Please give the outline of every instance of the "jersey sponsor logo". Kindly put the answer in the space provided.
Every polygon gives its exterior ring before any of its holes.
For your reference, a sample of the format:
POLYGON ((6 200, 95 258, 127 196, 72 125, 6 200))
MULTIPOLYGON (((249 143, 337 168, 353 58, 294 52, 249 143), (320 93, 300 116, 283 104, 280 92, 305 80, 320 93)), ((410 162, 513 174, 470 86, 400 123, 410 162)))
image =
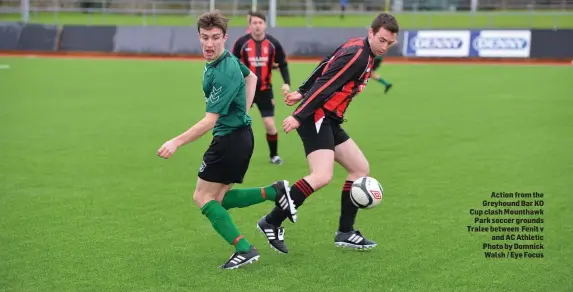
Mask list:
POLYGON ((206 102, 216 103, 218 102, 220 98, 219 96, 222 90, 222 86, 221 86, 218 88, 217 89, 214 85, 213 87, 210 94, 208 98, 206 96, 206 102))
POLYGON ((255 67, 262 67, 267 66, 269 59, 268 57, 249 57, 248 60, 251 65, 255 67))

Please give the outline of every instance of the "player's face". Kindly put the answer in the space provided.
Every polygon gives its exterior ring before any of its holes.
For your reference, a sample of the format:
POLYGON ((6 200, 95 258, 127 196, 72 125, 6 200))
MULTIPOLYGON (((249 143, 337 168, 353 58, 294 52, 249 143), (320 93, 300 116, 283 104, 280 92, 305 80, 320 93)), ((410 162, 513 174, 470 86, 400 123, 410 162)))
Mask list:
POLYGON ((253 16, 251 16, 249 24, 249 28, 250 28, 252 34, 256 36, 260 36, 264 33, 267 26, 266 23, 263 19, 253 16))
POLYGON ((214 61, 223 53, 224 49, 224 44, 229 35, 224 34, 220 28, 216 27, 208 30, 200 28, 199 34, 199 38, 201 42, 203 54, 207 61, 214 61))
POLYGON ((372 51, 375 55, 382 55, 386 53, 391 46, 395 45, 396 41, 397 34, 389 31, 382 27, 381 27, 375 35, 371 27, 369 30, 369 40, 372 51))

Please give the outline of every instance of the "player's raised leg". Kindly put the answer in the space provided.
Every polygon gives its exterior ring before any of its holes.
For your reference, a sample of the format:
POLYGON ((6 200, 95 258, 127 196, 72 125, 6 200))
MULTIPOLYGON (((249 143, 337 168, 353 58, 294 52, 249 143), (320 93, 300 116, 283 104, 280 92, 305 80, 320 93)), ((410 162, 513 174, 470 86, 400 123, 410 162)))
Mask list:
POLYGON ((360 149, 352 139, 349 139, 335 147, 335 160, 347 170, 348 174, 342 189, 341 204, 341 212, 339 220, 339 228, 335 235, 335 242, 336 246, 353 248, 358 249, 367 249, 375 247, 376 243, 365 238, 359 231, 354 229, 354 225, 358 210, 358 207, 352 204, 350 197, 350 191, 353 182, 360 177, 369 175, 369 163, 360 149))
MULTIPOLYGON (((311 194, 329 184, 332 178, 334 166, 334 150, 333 121, 325 119, 321 124, 318 132, 312 116, 307 120, 303 121, 297 131, 303 143, 310 171, 309 175, 305 176, 294 183, 291 187, 290 194, 294 202, 295 207, 299 208, 303 203, 311 194)), ((284 228, 281 227, 282 223, 288 218, 295 222, 283 209, 276 207, 258 222, 258 228, 264 231, 271 246, 283 253, 288 252, 284 240, 284 228)))
MULTIPOLYGON (((334 149, 335 143, 334 130, 337 126, 331 119, 323 119, 318 129, 313 116, 302 121, 297 131, 303 143, 304 149, 309 167, 310 174, 298 180, 291 187, 290 194, 297 209, 309 196, 316 191, 329 184, 332 178, 334 166, 334 149)), ((293 218, 288 217, 288 214, 282 210, 275 208, 267 217, 267 222, 278 227, 287 218, 294 222, 293 218)))
POLYGON ((283 206, 286 211, 292 216, 296 216, 296 209, 294 208, 294 204, 290 196, 290 191, 289 182, 286 180, 280 180, 268 186, 251 188, 227 190, 222 191, 219 196, 219 201, 221 201, 222 205, 225 209, 242 208, 261 203, 265 201, 274 201, 276 206, 283 206))
MULTIPOLYGON (((311 194, 325 186, 330 182, 332 177, 334 164, 334 151, 326 149, 322 149, 311 152, 307 157, 310 169, 310 174, 300 179, 293 184, 290 189, 290 195, 294 202, 294 206, 298 209, 311 194)), ((297 218, 292 219, 289 213, 277 205, 268 215, 261 218, 258 224, 258 229, 265 234, 269 243, 273 248, 282 253, 288 253, 288 249, 284 241, 284 227, 280 226, 288 218, 294 222, 297 218)))

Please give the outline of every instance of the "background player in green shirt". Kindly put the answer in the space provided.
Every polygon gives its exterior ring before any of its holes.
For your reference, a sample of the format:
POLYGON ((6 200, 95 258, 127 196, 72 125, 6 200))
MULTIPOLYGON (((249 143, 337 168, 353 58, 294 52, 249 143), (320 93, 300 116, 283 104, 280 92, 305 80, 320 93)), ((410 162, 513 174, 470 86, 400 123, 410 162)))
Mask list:
POLYGON ((233 269, 258 260, 259 253, 239 232, 233 223, 227 210, 233 208, 241 208, 269 200, 273 200, 277 206, 296 217, 296 211, 289 192, 288 181, 278 181, 267 187, 231 190, 232 184, 242 182, 249 165, 254 148, 254 138, 251 126, 251 119, 247 113, 253 101, 258 77, 223 47, 228 36, 226 33, 228 20, 217 11, 205 13, 198 18, 197 25, 203 53, 207 62, 204 70, 203 83, 204 96, 206 103, 206 114, 204 118, 180 135, 164 143, 157 152, 160 157, 167 159, 181 146, 196 140, 213 128, 213 139, 203 157, 193 198, 194 202, 211 223, 214 229, 230 244, 235 246, 235 252, 221 268, 233 269))
POLYGON ((391 89, 392 85, 392 84, 383 79, 380 75, 375 72, 381 64, 383 61, 384 57, 382 56, 376 56, 373 63, 371 78, 379 82, 385 86, 385 90, 384 93, 386 93, 391 89))

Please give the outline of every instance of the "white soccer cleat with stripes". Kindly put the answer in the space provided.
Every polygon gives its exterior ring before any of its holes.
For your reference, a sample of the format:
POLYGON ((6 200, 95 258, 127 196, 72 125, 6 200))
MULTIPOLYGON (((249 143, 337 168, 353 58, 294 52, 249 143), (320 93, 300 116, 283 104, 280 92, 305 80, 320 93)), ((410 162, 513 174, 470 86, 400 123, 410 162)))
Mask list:
POLYGON ((265 234, 270 246, 274 249, 280 253, 285 254, 289 252, 285 244, 284 239, 284 227, 276 227, 266 221, 266 217, 264 215, 257 224, 257 228, 261 233, 265 234))
POLYGON ((275 205, 286 213, 290 221, 296 222, 297 216, 297 211, 293 200, 290 195, 290 190, 289 183, 286 179, 273 183, 273 187, 275 188, 277 193, 276 198, 275 205))
POLYGON ((344 247, 356 249, 360 250, 364 250, 374 248, 377 244, 374 242, 365 238, 358 230, 348 232, 344 232, 337 231, 335 235, 335 245, 338 247, 344 247))

